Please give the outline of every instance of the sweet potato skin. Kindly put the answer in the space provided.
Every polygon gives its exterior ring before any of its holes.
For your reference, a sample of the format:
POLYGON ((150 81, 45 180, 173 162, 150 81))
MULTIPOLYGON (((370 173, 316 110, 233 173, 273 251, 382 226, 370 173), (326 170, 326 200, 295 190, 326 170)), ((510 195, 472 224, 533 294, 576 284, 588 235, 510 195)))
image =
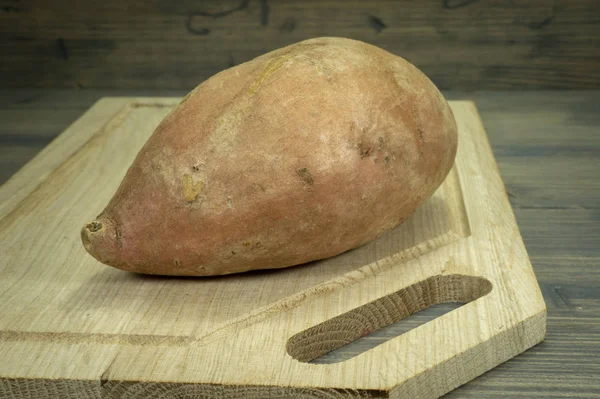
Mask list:
POLYGON ((281 268, 333 256, 366 243, 400 224, 437 189, 451 168, 457 148, 456 124, 449 106, 432 82, 410 63, 379 48, 357 41, 338 38, 316 38, 288 46, 217 74, 198 86, 163 120, 137 156, 112 200, 96 220, 81 229, 85 248, 100 261, 123 270, 150 274, 204 276, 225 274, 256 269, 281 268))

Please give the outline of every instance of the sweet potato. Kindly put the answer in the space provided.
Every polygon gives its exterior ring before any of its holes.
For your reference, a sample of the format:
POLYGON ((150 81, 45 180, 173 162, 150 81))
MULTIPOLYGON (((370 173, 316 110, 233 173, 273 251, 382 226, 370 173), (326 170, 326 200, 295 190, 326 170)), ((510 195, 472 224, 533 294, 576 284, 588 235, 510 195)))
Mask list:
POLYGON ((205 276, 271 268, 282 268, 332 256, 366 243, 400 224, 437 189, 451 168, 457 148, 456 124, 449 106, 432 82, 410 63, 379 48, 357 41, 339 38, 317 38, 288 46, 221 72, 199 85, 161 122, 135 159, 114 197, 100 215, 81 230, 85 249, 101 262, 125 270, 149 274, 205 276))

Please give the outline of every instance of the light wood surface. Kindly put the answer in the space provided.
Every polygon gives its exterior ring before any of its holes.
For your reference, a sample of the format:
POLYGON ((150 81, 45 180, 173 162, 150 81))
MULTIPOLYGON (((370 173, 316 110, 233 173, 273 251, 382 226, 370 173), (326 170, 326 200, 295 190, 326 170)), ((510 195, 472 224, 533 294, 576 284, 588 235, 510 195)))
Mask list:
POLYGON ((52 393, 109 397, 147 393, 182 396, 189 392, 230 397, 290 397, 368 396, 381 397, 429 397, 441 395, 539 342, 545 334, 545 305, 532 270, 483 129, 472 102, 452 103, 460 126, 460 144, 456 167, 435 196, 401 227, 371 244, 328 260, 290 269, 205 279, 156 278, 133 275, 103 266, 85 254, 78 237, 79 225, 97 213, 113 192, 136 152, 176 99, 120 99, 104 99, 0 189, 2 201, 0 228, 2 259, 0 266, 0 355, 5 360, 0 366, 0 397, 30 392, 51 398, 52 393), (321 353, 430 305, 446 301, 474 301, 344 362, 325 365, 304 362, 321 353), (310 355, 305 349, 311 345, 319 350, 310 355))

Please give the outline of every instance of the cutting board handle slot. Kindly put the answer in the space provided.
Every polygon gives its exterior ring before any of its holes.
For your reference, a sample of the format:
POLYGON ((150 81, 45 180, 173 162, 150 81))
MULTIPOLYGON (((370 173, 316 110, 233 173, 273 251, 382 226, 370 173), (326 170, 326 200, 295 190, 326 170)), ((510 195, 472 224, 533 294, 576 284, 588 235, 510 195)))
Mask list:
POLYGON ((288 340, 286 349, 289 355, 302 362, 309 362, 329 352, 339 348, 389 325, 434 305, 445 303, 458 303, 465 304, 487 295, 492 289, 492 283, 485 278, 458 274, 433 276, 347 312, 294 335, 288 340))

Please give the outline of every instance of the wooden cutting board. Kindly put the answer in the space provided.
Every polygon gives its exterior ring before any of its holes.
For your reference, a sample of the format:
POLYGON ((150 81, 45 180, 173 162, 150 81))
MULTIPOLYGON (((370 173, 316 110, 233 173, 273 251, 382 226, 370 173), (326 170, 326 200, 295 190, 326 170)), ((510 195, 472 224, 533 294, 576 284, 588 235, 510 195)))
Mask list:
POLYGON ((79 398, 165 397, 280 398, 384 397, 409 398, 440 396, 540 342, 545 336, 546 309, 492 153, 473 102, 451 102, 459 127, 459 148, 455 166, 435 195, 400 227, 365 246, 330 259, 286 269, 210 278, 167 278, 136 275, 102 265, 85 252, 79 238, 80 226, 98 214, 113 194, 134 157, 154 128, 179 100, 172 98, 103 98, 0 189, 0 397, 79 398), (431 305, 445 302, 465 302, 461 307, 345 361, 324 365, 308 361, 431 305))

